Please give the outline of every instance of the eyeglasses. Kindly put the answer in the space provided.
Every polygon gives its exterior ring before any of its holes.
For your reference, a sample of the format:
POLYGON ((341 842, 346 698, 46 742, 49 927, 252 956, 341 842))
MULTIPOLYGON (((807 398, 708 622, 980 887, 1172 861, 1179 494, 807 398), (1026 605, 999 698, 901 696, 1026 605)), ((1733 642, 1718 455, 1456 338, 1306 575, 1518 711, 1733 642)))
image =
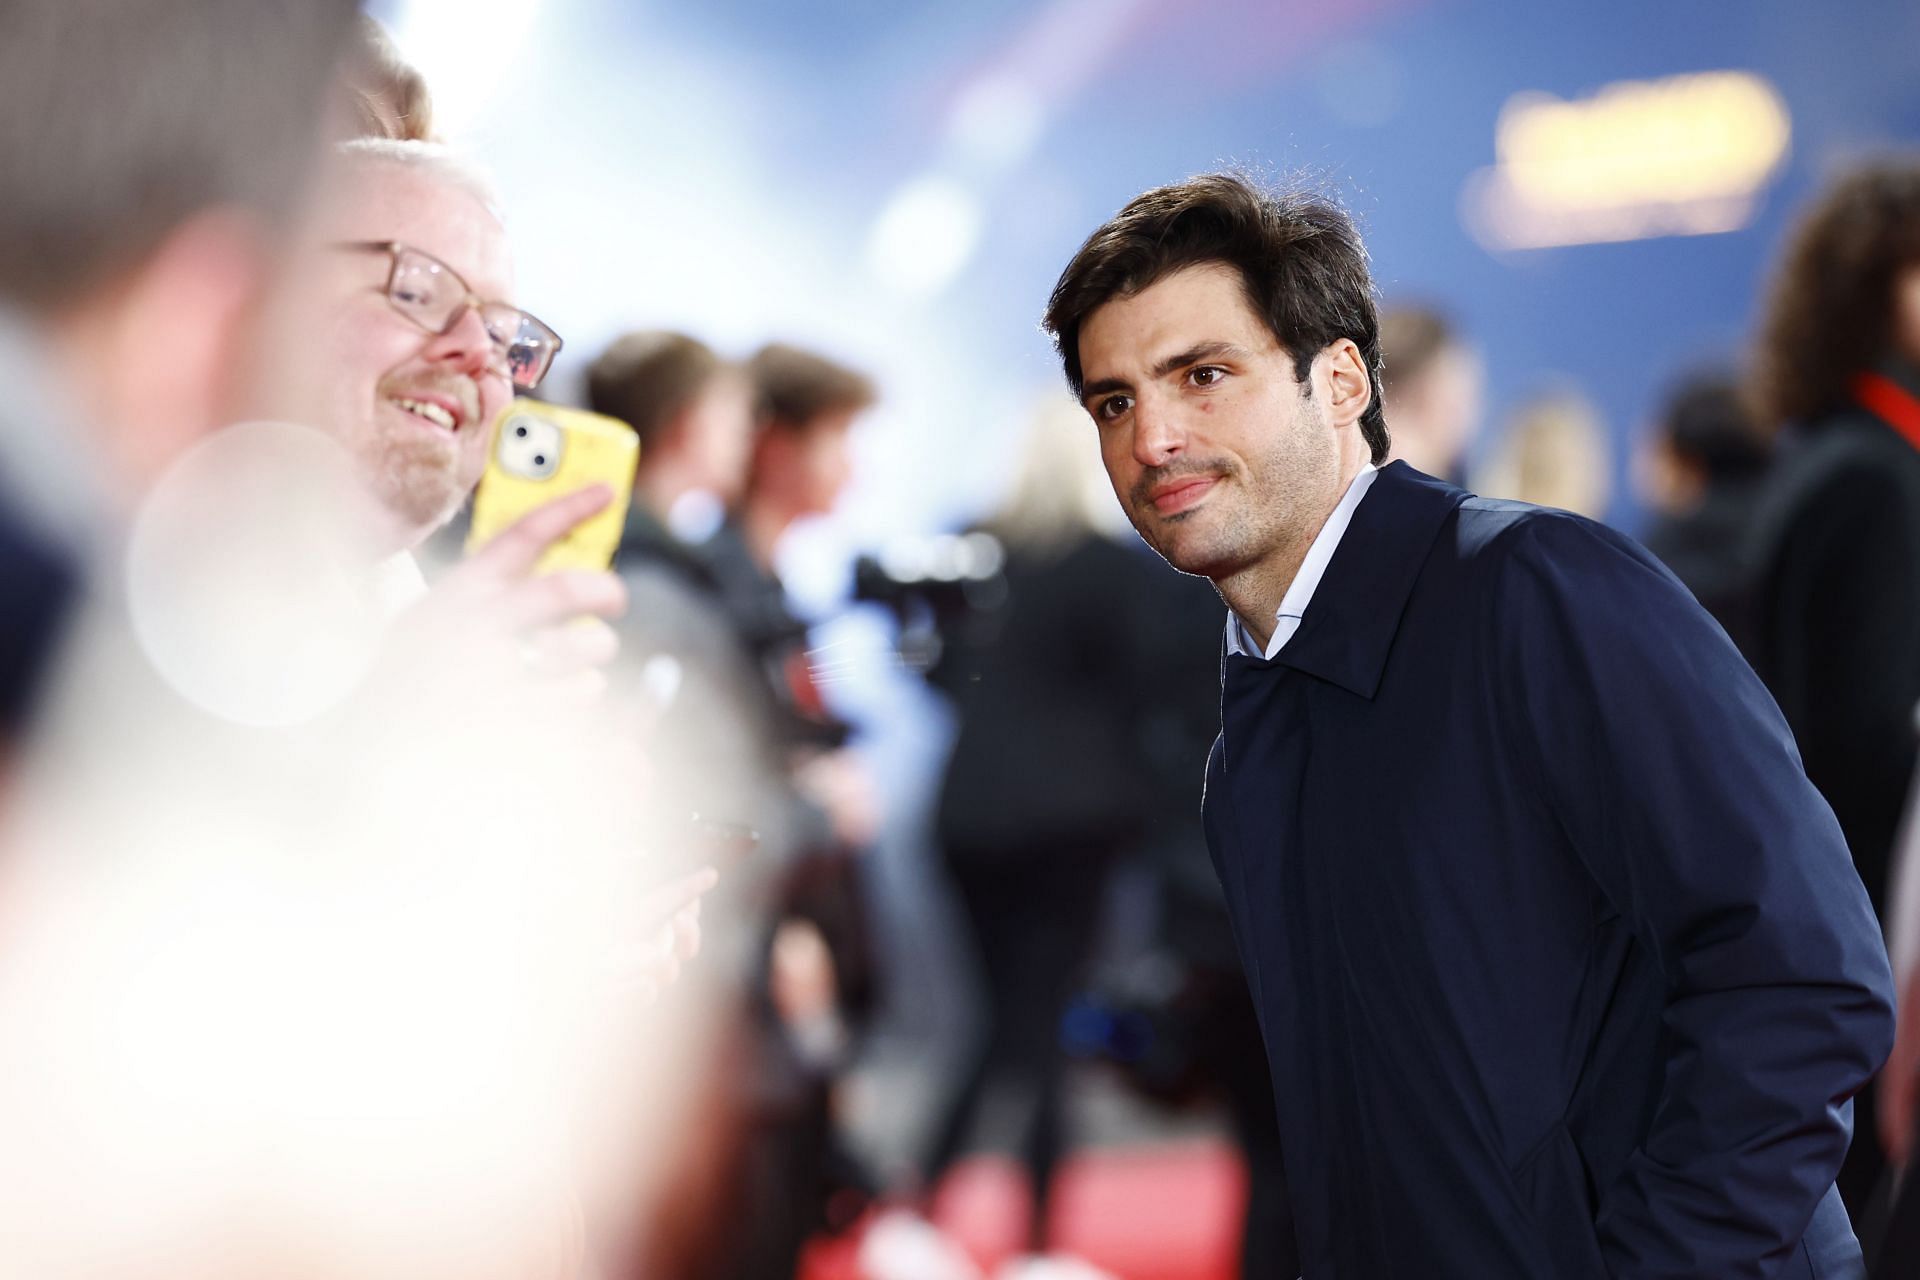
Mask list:
POLYGON ((508 377, 517 393, 531 392, 545 376, 564 342, 552 328, 529 313, 502 302, 481 300, 452 268, 427 253, 396 241, 343 242, 335 247, 353 251, 383 252, 392 260, 385 293, 392 307, 431 334, 447 333, 468 306, 474 308, 486 328, 494 354, 494 368, 508 377))

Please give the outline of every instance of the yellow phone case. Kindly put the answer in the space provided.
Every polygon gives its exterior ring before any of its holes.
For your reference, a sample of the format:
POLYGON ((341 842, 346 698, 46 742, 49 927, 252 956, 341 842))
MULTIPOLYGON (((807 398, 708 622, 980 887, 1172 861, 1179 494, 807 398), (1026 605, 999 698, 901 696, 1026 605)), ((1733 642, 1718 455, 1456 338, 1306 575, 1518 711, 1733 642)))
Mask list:
POLYGON ((598 414, 523 398, 514 400, 503 410, 494 426, 487 465, 475 493, 467 550, 473 552, 530 511, 568 493, 605 482, 614 492, 614 500, 550 547, 537 566, 537 573, 565 569, 607 569, 618 546, 630 500, 639 447, 637 436, 625 422, 598 414))

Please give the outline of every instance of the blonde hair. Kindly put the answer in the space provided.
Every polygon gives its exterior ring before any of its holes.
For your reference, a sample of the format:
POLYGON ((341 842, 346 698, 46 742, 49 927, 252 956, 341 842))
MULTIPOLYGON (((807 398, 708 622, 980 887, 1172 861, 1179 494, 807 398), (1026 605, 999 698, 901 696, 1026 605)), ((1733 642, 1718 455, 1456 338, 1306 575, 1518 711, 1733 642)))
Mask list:
POLYGON ((1066 396, 1050 393, 1037 404, 1012 489, 987 525, 1011 547, 1044 555, 1059 553, 1089 534, 1113 537, 1128 526, 1100 458, 1098 439, 1084 409, 1066 396))
POLYGON ((417 170, 450 182, 467 191, 499 217, 498 194, 488 173, 466 154, 437 142, 379 137, 359 137, 336 144, 335 163, 350 166, 370 164, 417 170))
POLYGON ((1486 496, 1511 499, 1570 511, 1597 519, 1603 516, 1612 490, 1612 453, 1606 426, 1592 402, 1576 391, 1562 390, 1540 395, 1522 405, 1513 417, 1495 455, 1475 480, 1475 488, 1486 496))
POLYGON ((344 78, 360 136, 415 141, 434 141, 431 97, 423 75, 403 58, 386 28, 373 17, 361 15, 359 38, 347 57, 344 78))

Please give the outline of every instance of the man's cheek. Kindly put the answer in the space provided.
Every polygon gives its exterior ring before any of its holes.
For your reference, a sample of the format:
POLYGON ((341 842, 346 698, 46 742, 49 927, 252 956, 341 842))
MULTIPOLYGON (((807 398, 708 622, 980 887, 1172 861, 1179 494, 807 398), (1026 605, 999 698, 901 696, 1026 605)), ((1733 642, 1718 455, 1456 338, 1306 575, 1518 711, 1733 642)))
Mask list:
POLYGON ((463 492, 469 492, 474 488, 485 468, 493 424, 490 416, 475 427, 470 429, 472 433, 461 441, 462 448, 460 470, 460 479, 463 492))

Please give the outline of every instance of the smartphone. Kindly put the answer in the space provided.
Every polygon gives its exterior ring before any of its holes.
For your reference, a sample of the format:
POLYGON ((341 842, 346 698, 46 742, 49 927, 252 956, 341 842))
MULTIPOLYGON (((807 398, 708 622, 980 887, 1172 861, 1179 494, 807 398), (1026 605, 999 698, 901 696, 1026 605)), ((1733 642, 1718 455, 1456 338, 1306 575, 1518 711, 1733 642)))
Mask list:
POLYGON ((562 496, 596 484, 607 484, 615 494, 608 506, 574 528, 548 548, 535 572, 569 569, 603 570, 610 567, 621 537, 630 500, 639 448, 638 436, 624 421, 586 411, 523 398, 510 402, 494 425, 487 466, 476 489, 466 548, 470 554, 533 509, 562 496))

